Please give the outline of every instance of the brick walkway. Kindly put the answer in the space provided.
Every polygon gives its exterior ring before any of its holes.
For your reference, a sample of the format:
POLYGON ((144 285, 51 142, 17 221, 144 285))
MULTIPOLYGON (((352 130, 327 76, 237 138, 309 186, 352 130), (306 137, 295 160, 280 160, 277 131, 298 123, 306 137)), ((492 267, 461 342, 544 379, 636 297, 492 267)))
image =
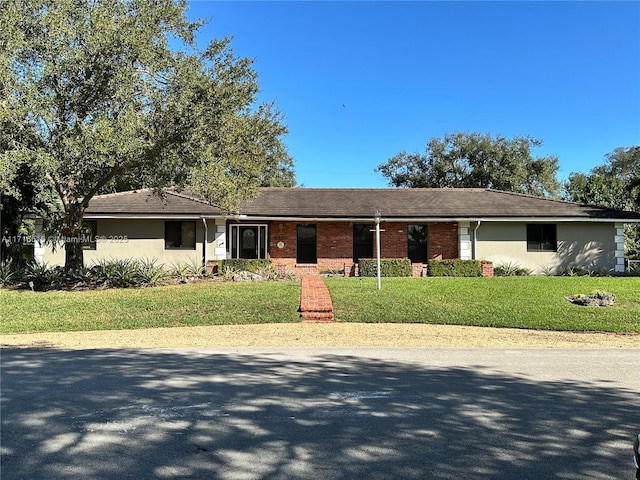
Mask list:
POLYGON ((304 276, 301 281, 300 315, 303 321, 309 323, 332 322, 334 318, 332 302, 329 292, 321 277, 315 276, 304 276))

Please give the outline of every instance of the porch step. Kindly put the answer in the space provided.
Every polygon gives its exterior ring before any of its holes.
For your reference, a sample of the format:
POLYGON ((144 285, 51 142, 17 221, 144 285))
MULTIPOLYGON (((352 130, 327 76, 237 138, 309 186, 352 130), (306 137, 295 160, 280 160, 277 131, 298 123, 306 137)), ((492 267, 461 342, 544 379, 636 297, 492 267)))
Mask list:
POLYGON ((329 312, 301 312, 300 316, 302 319, 303 323, 331 323, 334 321, 334 317, 333 313, 329 312))
POLYGON ((332 322, 334 318, 332 302, 329 292, 321 277, 315 276, 304 276, 301 281, 301 297, 299 311, 303 322, 312 323, 321 323, 332 322))

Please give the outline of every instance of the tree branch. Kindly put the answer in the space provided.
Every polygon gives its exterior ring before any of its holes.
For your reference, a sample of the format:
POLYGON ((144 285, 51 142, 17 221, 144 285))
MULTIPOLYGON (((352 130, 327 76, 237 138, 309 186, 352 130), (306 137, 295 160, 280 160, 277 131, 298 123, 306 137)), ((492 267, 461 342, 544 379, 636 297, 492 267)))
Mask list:
POLYGON ((70 203, 67 196, 60 183, 54 176, 51 172, 46 172, 46 176, 53 185, 63 205, 65 212, 69 210, 70 203))
POLYGON ((111 169, 107 175, 97 182, 94 186, 89 192, 83 199, 81 203, 82 208, 86 209, 90 200, 95 196, 97 192, 116 176, 116 175, 122 171, 122 165, 116 163, 111 169))

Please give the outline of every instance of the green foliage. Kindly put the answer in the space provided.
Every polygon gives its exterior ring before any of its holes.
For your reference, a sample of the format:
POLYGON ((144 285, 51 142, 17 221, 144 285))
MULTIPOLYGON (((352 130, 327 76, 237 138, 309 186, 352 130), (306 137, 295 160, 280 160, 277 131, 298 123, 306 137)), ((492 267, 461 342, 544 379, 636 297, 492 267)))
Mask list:
MULTIPOLYGON (((564 195, 567 200, 586 204, 623 210, 640 212, 640 145, 626 148, 617 148, 605 156, 607 162, 592 169, 589 174, 574 172, 569 175, 569 179, 564 186, 564 195)), ((640 254, 640 225, 625 225, 625 251, 627 256, 640 254)))
POLYGON ((163 283, 169 276, 165 269, 163 264, 157 264, 155 259, 101 259, 96 261, 94 266, 90 269, 92 282, 104 284, 106 286, 120 288, 146 286, 155 286, 163 283))
POLYGON ((247 324, 299 322, 299 315, 297 311, 300 295, 300 282, 255 282, 243 284, 220 282, 212 283, 208 282, 140 289, 116 289, 81 291, 59 291, 49 292, 45 295, 22 290, 0 289, 0 303, 2 307, 2 321, 0 325, 0 333, 126 329, 143 328, 230 324, 247 324))
POLYGON ((18 279, 18 273, 15 268, 13 262, 9 261, 0 263, 0 285, 5 286, 9 286, 18 279))
MULTIPOLYGON (((0 187, 0 223, 2 227, 0 238, 11 239, 23 237, 33 237, 35 233, 35 223, 33 219, 34 215, 39 215, 46 218, 51 207, 52 192, 41 190, 45 188, 37 182, 38 175, 34 171, 34 167, 29 164, 17 164, 11 164, 15 169, 15 176, 12 177, 10 190, 6 190, 0 187)), ((12 242, 5 242, 2 260, 10 259, 24 267, 33 261, 33 248, 23 242, 16 241, 12 242)), ((3 150, 0 144, 0 153, 3 150)))
MULTIPOLYGON (((475 278, 389 278, 383 284, 382 290, 377 291, 374 278, 326 278, 337 319, 346 322, 379 322, 449 324, 578 331, 640 332, 640 291, 638 278, 610 277, 550 277, 530 276, 496 278, 480 281, 475 278), (576 292, 610 292, 616 295, 616 305, 606 308, 586 309, 572 305, 564 298, 576 292)), ((215 283, 180 285, 137 290, 121 289, 74 292, 50 292, 45 295, 0 288, 3 320, 0 324, 0 333, 35 332, 135 328, 299 321, 298 313, 300 282, 264 282, 243 284, 219 282, 215 283)))
POLYGON ((274 266, 271 260, 265 259, 226 259, 220 261, 220 267, 223 273, 226 271, 228 272, 235 273, 242 271, 247 271, 260 274, 259 272, 275 272, 274 266))
POLYGON ((640 264, 633 264, 625 274, 629 276, 640 277, 640 264))
POLYGON ((435 277, 482 277, 482 262, 478 260, 447 259, 449 260, 428 260, 428 275, 435 277))
POLYGON ((532 271, 529 269, 521 266, 516 262, 508 262, 499 264, 494 267, 494 276, 527 276, 532 274, 532 271))
MULTIPOLYGON (((383 258, 381 261, 381 277, 412 277, 412 268, 410 259, 394 258, 383 258)), ((362 277, 377 277, 377 259, 367 259, 361 258, 358 263, 359 267, 359 275, 362 277)))
POLYGON ((291 281, 296 281, 298 277, 297 273, 293 270, 287 267, 283 273, 277 274, 276 275, 278 280, 291 281))
POLYGON ((326 278, 325 282, 330 292, 336 318, 344 322, 452 324, 535 329, 580 331, 640 332, 640 279, 619 277, 557 277, 528 276, 524 277, 498 277, 489 279, 440 277, 387 279, 380 290, 376 290, 375 279, 326 278), (587 309, 570 304, 565 298, 576 292, 610 292, 616 295, 616 305, 605 308, 587 309))
POLYGON ((568 265, 570 266, 560 267, 556 272, 556 276, 566 276, 570 277, 579 276, 589 276, 590 272, 586 269, 582 267, 575 265, 568 265))
POLYGON ((107 285, 113 287, 128 287, 134 285, 136 282, 138 270, 138 265, 136 261, 132 259, 124 258, 126 259, 100 259, 95 262, 95 275, 107 285))
POLYGON ((155 259, 150 260, 146 259, 142 259, 137 262, 137 281, 148 286, 155 286, 163 284, 168 279, 168 274, 163 264, 157 264, 155 259))
POLYGON ((542 275, 547 276, 552 276, 556 275, 556 269, 554 266, 546 265, 541 265, 540 268, 542 272, 542 275))
POLYGON ((182 279, 187 279, 190 275, 191 269, 189 263, 185 262, 176 262, 171 264, 169 272, 171 276, 182 279))
POLYGON ((219 262, 221 275, 224 280, 232 280, 235 274, 243 271, 247 271, 259 275, 266 280, 276 280, 277 278, 275 267, 271 260, 265 259, 226 259, 219 262))
POLYGON ((200 260, 193 259, 188 262, 180 262, 172 263, 169 270, 171 275, 175 277, 183 279, 190 278, 195 278, 203 276, 205 273, 204 263, 200 260))
POLYGON ((344 268, 342 269, 325 269, 320 272, 320 274, 324 275, 335 276, 344 276, 344 268))
POLYGON ((583 276, 602 277, 611 276, 612 271, 607 269, 603 269, 595 270, 576 265, 570 265, 561 267, 556 270, 555 275, 560 276, 567 276, 571 277, 576 276, 583 276))
MULTIPOLYGON (((0 3, 0 188, 12 195, 20 194, 15 184, 20 166, 28 165, 31 177, 41 192, 56 192, 60 215, 51 215, 58 230, 64 228, 74 236, 81 228, 84 211, 94 194, 128 186, 149 187, 158 193, 168 186, 190 187, 194 193, 226 211, 234 211, 243 199, 256 195, 261 182, 274 183, 273 177, 282 170, 291 184, 292 162, 281 139, 288 132, 281 115, 273 103, 257 104, 259 88, 251 60, 235 56, 228 38, 214 40, 201 50, 195 37, 204 22, 186 19, 187 0, 116 0, 105 2, 79 2, 75 0, 28 0, 0 3)), ((76 274, 83 262, 82 250, 67 242, 66 268, 76 274)))
POLYGON ((62 268, 57 266, 53 267, 49 267, 45 262, 41 264, 34 262, 27 267, 25 276, 26 280, 32 282, 35 289, 44 290, 48 290, 59 286, 64 277, 64 272, 62 268))
POLYGON ((377 167, 377 171, 387 178, 391 186, 415 188, 423 187, 434 188, 488 188, 542 196, 557 196, 560 186, 556 176, 558 171, 558 160, 556 156, 534 157, 531 150, 542 145, 542 141, 526 136, 507 139, 499 135, 494 137, 489 134, 467 133, 446 134, 443 139, 433 138, 428 141, 424 155, 417 152, 411 154, 403 151, 377 167))
POLYGON ((619 209, 626 210, 632 207, 629 197, 625 195, 626 188, 623 181, 603 171, 594 171, 593 169, 591 174, 585 174, 581 172, 574 172, 569 175, 569 179, 564 188, 566 193, 567 199, 579 203, 619 209))

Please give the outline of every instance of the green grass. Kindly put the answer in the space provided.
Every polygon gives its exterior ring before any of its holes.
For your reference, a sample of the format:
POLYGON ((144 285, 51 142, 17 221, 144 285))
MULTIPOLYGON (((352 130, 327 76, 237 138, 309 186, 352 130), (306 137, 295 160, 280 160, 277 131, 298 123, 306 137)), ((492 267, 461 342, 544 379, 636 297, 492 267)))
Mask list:
MULTIPOLYGON (((431 278, 382 278, 382 291, 376 291, 375 278, 327 278, 337 320, 348 322, 393 322, 450 324, 579 331, 640 332, 640 278, 586 277, 534 277, 460 278, 435 277, 431 278), (609 307, 581 307, 567 302, 565 296, 598 292, 616 294, 616 305, 609 307)), ((287 322, 299 321, 297 310, 300 296, 299 282, 273 282, 251 283, 219 282, 149 288, 72 292, 37 292, 0 289, 0 333, 148 328, 156 327, 287 322)))
POLYGON ((219 282, 136 289, 118 289, 68 292, 60 291, 37 292, 0 289, 0 333, 126 329, 157 327, 288 322, 299 321, 299 315, 296 310, 299 304, 300 288, 298 282, 277 282, 245 283, 219 282))
POLYGON ((467 278, 436 277, 424 278, 382 278, 382 290, 376 291, 375 279, 331 278, 326 280, 332 297, 336 319, 349 322, 395 322, 470 325, 576 331, 640 332, 640 278, 598 277, 528 277, 467 278), (597 291, 616 294, 616 305, 609 307, 582 307, 569 303, 564 297, 579 294, 591 294, 597 291))

